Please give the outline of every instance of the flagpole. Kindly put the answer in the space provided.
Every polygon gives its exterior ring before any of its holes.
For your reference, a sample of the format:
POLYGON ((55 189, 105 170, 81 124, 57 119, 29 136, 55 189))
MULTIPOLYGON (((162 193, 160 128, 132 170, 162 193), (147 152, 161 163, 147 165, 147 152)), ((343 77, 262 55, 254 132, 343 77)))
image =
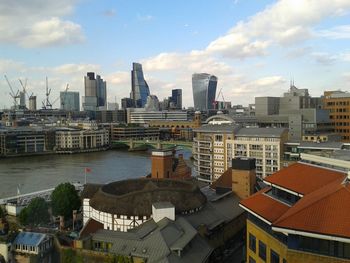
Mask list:
POLYGON ((87 182, 86 168, 84 168, 85 180, 85 186, 87 182))

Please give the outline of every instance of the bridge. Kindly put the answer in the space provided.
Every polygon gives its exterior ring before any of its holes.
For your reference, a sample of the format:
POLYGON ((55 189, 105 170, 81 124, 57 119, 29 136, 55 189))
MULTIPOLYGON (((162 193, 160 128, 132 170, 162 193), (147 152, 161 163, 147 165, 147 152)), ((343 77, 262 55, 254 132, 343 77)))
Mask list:
MULTIPOLYGON (((49 188, 51 189, 47 189, 39 191, 23 194, 15 195, 17 196, 8 197, 1 199, 0 200, 0 205, 12 204, 16 204, 18 206, 27 206, 33 198, 39 197, 43 198, 47 201, 50 201, 52 192, 53 192, 55 188, 49 188)), ((79 183, 73 183, 77 191, 82 191, 83 187, 83 185, 79 183)))
POLYGON ((169 148, 186 149, 192 149, 192 142, 190 141, 184 141, 172 140, 168 141, 154 140, 134 140, 131 139, 127 140, 116 140, 112 141, 112 145, 124 145, 129 147, 129 150, 135 150, 138 148, 145 147, 155 149, 165 149, 169 148))

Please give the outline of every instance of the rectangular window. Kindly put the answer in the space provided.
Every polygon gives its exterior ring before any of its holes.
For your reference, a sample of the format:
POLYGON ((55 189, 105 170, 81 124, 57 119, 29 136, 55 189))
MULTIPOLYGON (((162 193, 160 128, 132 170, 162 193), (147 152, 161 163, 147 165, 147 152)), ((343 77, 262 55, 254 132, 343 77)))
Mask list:
POLYGON ((280 258, 278 253, 271 249, 270 254, 271 252, 270 257, 270 262, 273 263, 278 263, 280 262, 280 258))
POLYGON ((255 253, 256 251, 256 237, 250 233, 249 234, 249 246, 250 250, 254 251, 255 253))
POLYGON ((256 262, 253 258, 249 256, 249 263, 256 263, 256 262))
POLYGON ((266 246, 263 242, 259 240, 259 256, 262 260, 266 261, 266 246))

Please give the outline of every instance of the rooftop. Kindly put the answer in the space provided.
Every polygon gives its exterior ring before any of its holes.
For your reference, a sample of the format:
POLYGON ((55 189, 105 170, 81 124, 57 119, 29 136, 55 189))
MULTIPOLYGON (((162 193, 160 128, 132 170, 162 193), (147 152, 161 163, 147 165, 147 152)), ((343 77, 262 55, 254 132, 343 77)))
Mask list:
POLYGON ((106 230, 99 230, 91 236, 93 240, 109 242, 113 243, 111 251, 117 254, 137 256, 145 258, 150 262, 205 262, 213 250, 197 233, 196 229, 193 228, 186 219, 182 217, 179 217, 174 221, 164 218, 157 223, 155 223, 152 219, 138 227, 133 229, 128 232, 122 232, 106 230), (185 248, 190 245, 192 249, 187 249, 185 248), (180 252, 181 256, 177 253, 180 252))
POLYGON ((329 240, 334 240, 334 238, 345 238, 349 243, 350 237, 350 182, 345 173, 340 172, 325 168, 307 164, 296 163, 266 178, 265 181, 275 187, 286 189, 302 194, 301 198, 293 204, 288 205, 278 197, 269 193, 271 187, 268 187, 240 202, 241 207, 249 213, 271 225, 272 225, 272 230, 284 233, 290 233, 308 236, 318 234, 329 240))
POLYGON ((249 128, 242 128, 238 130, 235 134, 237 136, 257 137, 281 137, 282 134, 288 130, 284 128, 263 128, 251 127, 249 128))
POLYGON ((344 178, 344 173, 321 167, 304 163, 295 163, 286 168, 280 170, 270 176, 266 177, 263 181, 269 185, 272 185, 283 188, 301 195, 304 195, 312 192, 320 188, 325 185, 334 181, 340 178, 344 178))
POLYGON ((30 232, 19 232, 17 236, 13 243, 14 245, 18 244, 20 245, 37 246, 45 239, 46 235, 46 234, 30 232))

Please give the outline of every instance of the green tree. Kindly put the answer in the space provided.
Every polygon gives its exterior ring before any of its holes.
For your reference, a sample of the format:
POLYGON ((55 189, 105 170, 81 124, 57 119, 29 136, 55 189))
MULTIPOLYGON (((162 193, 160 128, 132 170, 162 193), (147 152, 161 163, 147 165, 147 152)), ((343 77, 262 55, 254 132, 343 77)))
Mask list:
POLYGON ((5 213, 0 205, 0 218, 4 218, 5 217, 5 213))
POLYGON ((44 199, 40 197, 35 197, 37 198, 32 199, 28 206, 21 211, 19 217, 21 224, 26 225, 36 225, 48 223, 50 219, 50 216, 48 210, 49 207, 47 203, 44 199))
POLYGON ((53 214, 57 216, 62 215, 66 218, 71 217, 72 215, 72 211, 80 208, 81 202, 77 192, 72 184, 68 183, 62 183, 56 187, 52 193, 51 198, 51 202, 52 210, 53 214))

